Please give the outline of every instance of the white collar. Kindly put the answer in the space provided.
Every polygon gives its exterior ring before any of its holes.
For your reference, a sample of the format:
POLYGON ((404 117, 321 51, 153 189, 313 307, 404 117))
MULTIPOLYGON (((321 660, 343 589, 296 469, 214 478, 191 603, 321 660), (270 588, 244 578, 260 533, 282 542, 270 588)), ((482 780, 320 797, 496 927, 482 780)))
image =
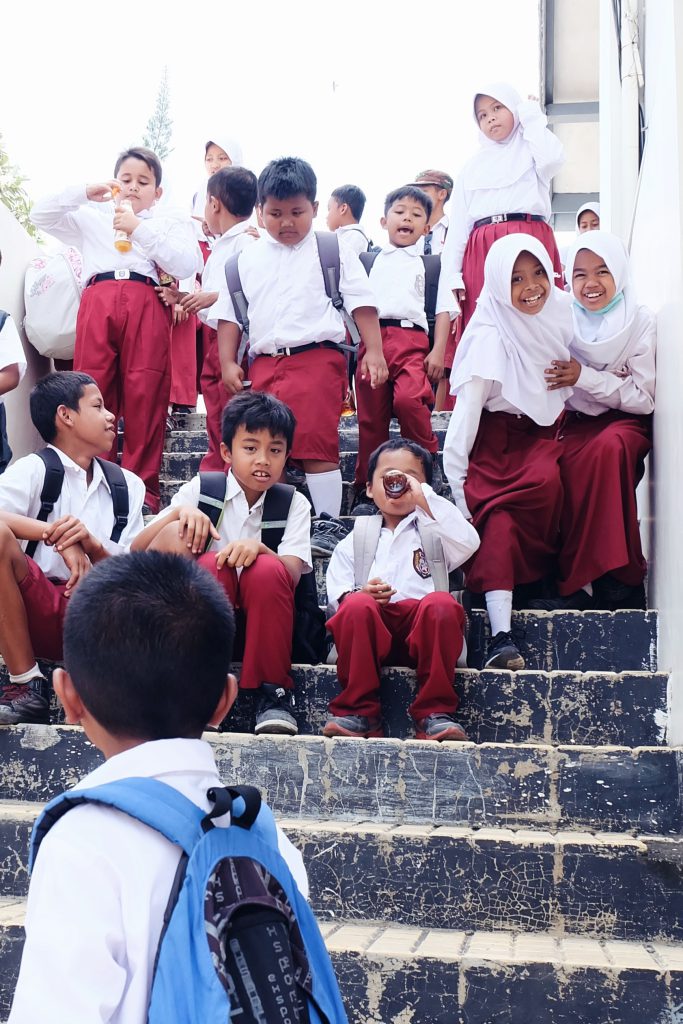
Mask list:
POLYGON ((391 254, 395 252, 404 253, 410 257, 418 257, 422 255, 418 250, 418 242, 406 247, 399 247, 390 243, 382 249, 382 252, 386 254, 391 254))
MULTIPOLYGON (((68 456, 63 450, 59 449, 56 445, 49 443, 47 447, 56 452, 65 470, 68 470, 78 475, 87 476, 87 471, 68 456)), ((109 487, 98 459, 92 459, 93 479, 93 484, 98 485, 103 481, 108 490, 109 487)))
POLYGON ((145 742, 111 757, 77 784, 75 788, 83 788, 131 777, 157 777, 161 775, 190 771, 205 773, 216 773, 216 768, 212 749, 208 742, 198 739, 175 738, 145 742))
MULTIPOLYGON (((241 495, 246 503, 247 499, 246 494, 230 468, 227 475, 227 479, 226 500, 229 501, 241 495)), ((266 491, 264 491, 251 508, 261 507, 265 499, 266 491)))

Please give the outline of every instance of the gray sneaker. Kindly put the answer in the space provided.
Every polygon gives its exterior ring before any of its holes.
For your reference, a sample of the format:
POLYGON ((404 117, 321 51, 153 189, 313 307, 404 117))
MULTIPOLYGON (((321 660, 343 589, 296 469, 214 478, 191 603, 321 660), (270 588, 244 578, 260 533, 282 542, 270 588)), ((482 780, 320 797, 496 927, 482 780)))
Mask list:
POLYGON ((351 714, 343 716, 331 716, 322 730, 323 735, 327 737, 343 737, 356 738, 383 737, 382 723, 376 719, 351 714))
POLYGON ((23 723, 49 724, 49 700, 39 691, 46 682, 42 677, 28 684, 16 684, 9 682, 4 685, 0 694, 0 725, 11 725, 23 723))
POLYGON ((280 686, 264 683, 260 687, 261 697, 256 713, 255 734, 279 734, 296 735, 298 731, 298 724, 292 712, 294 705, 293 693, 280 686))

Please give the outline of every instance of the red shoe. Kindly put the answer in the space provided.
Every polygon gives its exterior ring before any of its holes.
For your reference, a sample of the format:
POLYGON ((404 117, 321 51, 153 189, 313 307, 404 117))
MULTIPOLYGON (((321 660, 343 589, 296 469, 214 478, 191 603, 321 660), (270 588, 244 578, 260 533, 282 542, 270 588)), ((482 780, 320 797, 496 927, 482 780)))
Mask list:
POLYGON ((455 722, 452 717, 444 713, 436 713, 416 722, 415 738, 421 740, 452 741, 468 741, 467 735, 460 725, 455 722))
POLYGON ((384 736, 380 720, 354 715, 345 716, 331 716, 322 730, 323 735, 327 737, 371 738, 379 738, 384 736))

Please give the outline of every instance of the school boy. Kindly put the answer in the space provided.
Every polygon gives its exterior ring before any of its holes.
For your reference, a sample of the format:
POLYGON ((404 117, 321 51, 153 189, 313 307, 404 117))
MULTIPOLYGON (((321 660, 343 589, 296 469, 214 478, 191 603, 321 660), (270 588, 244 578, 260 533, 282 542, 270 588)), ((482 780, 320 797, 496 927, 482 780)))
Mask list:
POLYGON ((425 304, 425 266, 417 245, 427 232, 432 208, 431 199, 416 186, 403 186, 387 194, 382 225, 388 232, 389 242, 375 258, 370 271, 370 283, 377 300, 384 355, 388 368, 388 381, 373 390, 362 375, 356 375, 356 390, 359 430, 359 448, 355 478, 356 490, 362 489, 367 478, 368 459, 373 450, 388 438, 392 413, 398 418, 402 435, 419 444, 435 456, 438 449, 438 442, 431 425, 432 387, 443 375, 445 349, 451 322, 457 311, 457 304, 444 278, 440 275, 437 295, 434 345, 430 352, 425 304))
POLYGON ((359 223, 362 217, 366 202, 366 197, 364 193, 357 185, 343 185, 333 191, 328 202, 328 209, 326 221, 329 230, 337 233, 340 243, 348 244, 351 249, 358 254, 368 250, 370 241, 359 223))
POLYGON ((139 478, 123 469, 128 494, 129 516, 118 541, 111 540, 115 519, 111 490, 96 457, 107 454, 115 437, 115 417, 106 408, 96 382, 88 375, 68 371, 49 374, 35 385, 30 396, 31 420, 47 445, 59 457, 64 473, 60 494, 45 521, 38 520, 47 467, 36 453, 17 460, 0 478, 0 651, 9 673, 9 682, 0 693, 0 724, 48 721, 48 702, 42 691, 45 680, 35 658, 61 660, 63 621, 69 599, 93 564, 126 551, 133 536, 143 527, 142 508, 145 487, 139 478), (32 557, 25 555, 26 542, 38 542, 32 557))
MULTIPOLYGON (((209 812, 208 788, 222 786, 210 745, 200 738, 206 725, 219 723, 228 712, 236 694, 235 678, 229 674, 235 625, 231 608, 216 582, 190 562, 158 553, 129 555, 96 567, 72 598, 64 629, 65 670, 56 669, 54 683, 70 724, 81 725, 91 742, 104 754, 105 762, 77 785, 74 791, 131 778, 158 779, 209 812)), ((31 878, 26 915, 26 939, 10 1020, 14 1024, 34 1024, 47 1014, 54 1022, 138 1024, 146 1020, 155 960, 165 909, 178 865, 179 849, 158 832, 113 809, 91 803, 73 808, 52 827, 42 842, 31 878)), ((303 894, 307 896, 307 880, 301 857, 278 828, 278 846, 303 894)))
POLYGON ((217 530, 212 526, 207 515, 198 508, 201 488, 199 475, 183 485, 173 497, 169 509, 162 511, 135 540, 135 550, 153 549, 171 552, 195 559, 222 584, 230 600, 243 617, 244 645, 240 688, 261 691, 256 717, 255 733, 297 733, 297 724, 293 714, 293 683, 290 675, 295 588, 302 573, 312 571, 310 540, 310 506, 304 495, 294 492, 283 537, 276 553, 260 542, 265 494, 280 479, 293 441, 295 420, 288 407, 266 392, 243 392, 227 403, 222 419, 221 455, 228 470, 224 508, 217 530), (214 549, 205 552, 207 539, 217 542, 214 549))
MULTIPOLYGON (((84 288, 77 323, 74 368, 93 376, 101 390, 106 408, 126 422, 122 464, 145 480, 147 504, 153 512, 159 509, 159 468, 162 457, 170 384, 171 311, 160 301, 155 291, 162 271, 174 278, 189 278, 202 264, 190 220, 159 214, 152 208, 161 195, 162 169, 157 155, 143 146, 121 152, 115 164, 114 179, 95 184, 78 185, 36 203, 30 214, 35 225, 67 243, 75 245, 82 252, 84 288), (114 230, 125 232, 133 246, 127 253, 114 248, 114 230), (130 202, 132 210, 113 204, 113 195, 130 202)), ((117 453, 114 439, 112 458, 117 453)))
MULTIPOLYGON (((317 179, 310 165, 299 158, 282 158, 270 162, 258 178, 258 200, 266 234, 239 256, 239 271, 249 310, 250 377, 254 390, 269 391, 290 406, 298 424, 290 456, 301 463, 316 514, 340 515, 343 481, 339 467, 338 425, 347 386, 347 368, 344 354, 338 347, 345 342, 345 323, 326 292, 313 225, 318 208, 316 197, 317 179)), ((340 246, 340 290, 347 310, 352 314, 364 345, 358 376, 374 389, 385 382, 387 375, 374 297, 357 255, 340 246)), ((241 331, 230 297, 226 293, 224 312, 219 318, 218 341, 223 381, 228 392, 235 394, 242 390, 245 374, 237 359, 241 331)))
MULTIPOLYGON (((21 341, 15 325, 10 315, 4 311, 0 309, 0 475, 7 467, 12 457, 12 452, 8 441, 6 423, 6 413, 3 400, 3 396, 17 387, 25 373, 27 364, 21 341)), ((2 262, 2 255, 0 251, 0 266, 2 262)))
POLYGON ((433 206, 429 224, 429 230, 422 243, 422 251, 426 254, 440 255, 443 250, 448 232, 449 220, 448 216, 444 211, 445 204, 450 199, 454 185, 453 178, 446 172, 435 170, 427 170, 419 173, 413 184, 426 192, 432 201, 433 206))
POLYGON ((455 666, 463 645, 464 611, 449 592, 436 591, 422 542, 421 530, 433 531, 441 545, 448 572, 468 559, 479 546, 478 534, 453 504, 431 490, 432 460, 428 451, 409 440, 398 438, 383 443, 369 458, 367 492, 383 516, 379 540, 366 584, 357 586, 353 533, 339 543, 333 552, 327 573, 327 593, 333 615, 327 623, 338 651, 337 669, 341 693, 330 702, 330 717, 322 732, 327 736, 369 737, 382 735, 379 695, 380 669, 383 664, 409 665, 417 669, 418 692, 409 710, 415 722, 417 739, 466 740, 464 730, 451 718, 459 703, 453 685, 455 666), (385 478, 394 470, 404 475, 406 489, 395 498, 385 490, 385 478))

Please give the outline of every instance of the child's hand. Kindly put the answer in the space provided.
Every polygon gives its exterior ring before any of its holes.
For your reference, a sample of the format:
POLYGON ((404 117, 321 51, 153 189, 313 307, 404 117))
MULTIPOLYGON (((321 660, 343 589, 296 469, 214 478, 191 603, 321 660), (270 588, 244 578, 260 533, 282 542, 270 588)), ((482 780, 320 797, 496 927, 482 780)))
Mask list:
POLYGON ((155 290, 161 302, 166 306, 173 306, 181 300, 181 294, 176 288, 168 286, 156 286, 155 290))
POLYGON ((231 567, 237 568, 241 567, 245 568, 253 564, 260 552, 261 546, 261 542, 256 538, 244 539, 231 542, 217 554, 216 559, 217 568, 220 569, 226 564, 231 567))
POLYGON ((113 197, 113 192, 122 190, 122 185, 117 179, 112 179, 106 182, 86 185, 86 195, 88 200, 96 202, 109 202, 113 197))
POLYGON ((242 382, 244 378, 244 372, 241 367, 236 363, 229 363, 226 367, 222 367, 222 381, 224 386, 228 393, 233 395, 239 393, 243 388, 242 382))
POLYGON ((209 517, 195 506, 182 506, 178 515, 179 528, 179 537, 185 540, 187 546, 194 556, 204 552, 209 536, 215 540, 220 540, 220 535, 213 525, 209 517))
POLYGON ((207 308, 214 304, 218 297, 218 292, 210 292, 199 291, 187 294, 180 300, 180 304, 188 314, 196 314, 199 310, 207 308))
POLYGON ((184 322, 189 319, 189 315, 183 308, 180 304, 174 305, 173 318, 173 324, 179 324, 184 322))
POLYGON ((460 307, 464 303, 466 296, 466 292, 464 288, 459 288, 454 290, 456 299, 460 307))
POLYGON ((91 568, 92 564, 81 544, 77 543, 60 552, 62 558, 70 573, 64 593, 65 598, 70 597, 74 589, 91 568))
POLYGON ((114 230, 121 230, 130 236, 141 222, 141 221, 132 210, 128 210, 120 206, 116 206, 113 221, 113 226, 114 230))
POLYGON ((432 349, 428 354, 424 361, 424 368, 430 383, 437 383, 442 378, 444 369, 444 361, 443 357, 439 358, 432 349))
POLYGON ((396 594, 396 590, 391 587, 390 585, 379 578, 373 578, 366 583, 361 592, 366 593, 373 597, 377 603, 383 605, 389 603, 392 596, 396 594))
POLYGON ((64 515, 54 522, 47 525, 43 533, 43 542, 48 546, 53 546, 60 553, 67 548, 76 544, 86 544, 90 539, 90 533, 83 523, 77 518, 71 515, 64 515))
POLYGON ((360 369, 361 375, 361 379, 365 380, 370 379, 371 388, 375 389, 388 381, 388 368, 383 355, 375 356, 371 356, 366 353, 361 363, 360 369))
POLYGON ((554 360, 549 368, 544 371, 548 391, 549 390, 554 390, 575 385, 581 373, 581 365, 573 358, 567 361, 554 360))
POLYGON ((261 236, 259 230, 254 225, 250 225, 244 233, 258 240, 261 236))

